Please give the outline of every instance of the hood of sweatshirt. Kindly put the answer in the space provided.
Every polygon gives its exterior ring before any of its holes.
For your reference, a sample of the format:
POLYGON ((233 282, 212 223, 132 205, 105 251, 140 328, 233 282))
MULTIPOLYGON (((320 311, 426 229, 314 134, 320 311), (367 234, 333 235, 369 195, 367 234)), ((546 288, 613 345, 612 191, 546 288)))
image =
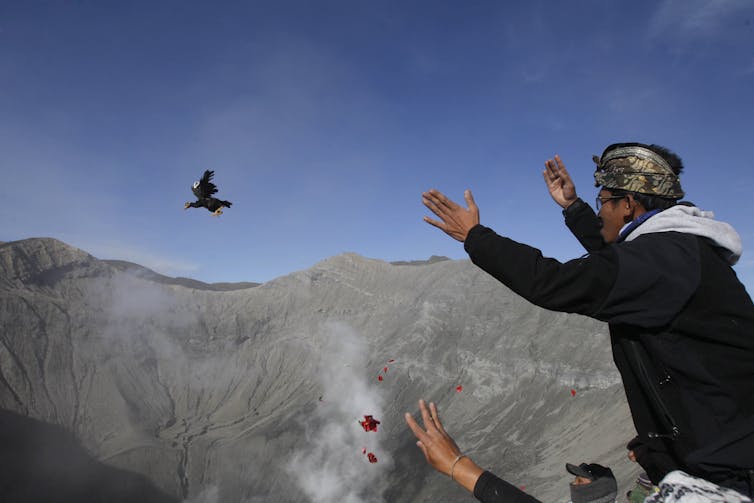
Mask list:
POLYGON ((644 234, 672 231, 696 235, 710 239, 719 247, 725 250, 728 262, 732 265, 738 261, 742 253, 742 242, 740 236, 731 225, 714 219, 714 212, 704 211, 694 206, 689 206, 682 204, 678 204, 656 214, 649 218, 630 233, 624 240, 630 241, 644 234))

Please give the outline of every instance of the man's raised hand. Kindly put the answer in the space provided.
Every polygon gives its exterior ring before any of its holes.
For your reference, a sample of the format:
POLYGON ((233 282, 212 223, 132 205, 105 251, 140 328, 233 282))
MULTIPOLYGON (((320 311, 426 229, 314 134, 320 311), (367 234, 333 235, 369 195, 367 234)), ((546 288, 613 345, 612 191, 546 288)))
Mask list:
POLYGON ((425 206, 437 216, 440 220, 435 220, 428 217, 424 217, 424 221, 440 229, 453 238, 459 241, 464 242, 471 228, 479 224, 480 220, 479 215, 479 210, 474 201, 471 191, 467 189, 464 194, 467 206, 467 208, 462 207, 448 198, 443 194, 435 189, 432 189, 422 194, 422 201, 425 206))
POLYGON ((568 172, 559 156, 555 154, 554 159, 550 159, 545 162, 545 169, 542 173, 549 192, 553 200, 564 209, 576 201, 577 197, 575 186, 568 172))

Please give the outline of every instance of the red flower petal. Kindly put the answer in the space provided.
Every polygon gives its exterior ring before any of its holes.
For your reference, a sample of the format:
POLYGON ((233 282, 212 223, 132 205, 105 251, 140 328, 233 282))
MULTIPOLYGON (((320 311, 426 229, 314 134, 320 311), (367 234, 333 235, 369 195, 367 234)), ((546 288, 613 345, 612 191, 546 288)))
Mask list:
POLYGON ((370 415, 365 415, 363 421, 358 421, 366 432, 372 431, 377 432, 380 421, 376 420, 370 415))
POLYGON ((525 491, 525 486, 523 485, 521 485, 520 488, 521 491, 525 491))
POLYGON ((364 446, 362 449, 362 454, 366 454, 367 452, 367 450, 364 446))
POLYGON ((387 373, 388 369, 387 365, 386 367, 383 368, 384 373, 387 373))
POLYGON ((379 382, 383 381, 383 376, 381 375, 380 374, 377 378, 379 382))
POLYGON ((367 454, 370 463, 377 463, 377 457, 371 452, 367 454))
POLYGON ((575 396, 576 395, 576 391, 575 389, 571 389, 570 392, 572 396, 575 396))
POLYGON ((456 388, 456 392, 461 392, 463 390, 463 386, 462 385, 458 385, 456 388))
POLYGON ((389 358, 388 363, 392 363, 396 361, 394 359, 390 359, 389 358))

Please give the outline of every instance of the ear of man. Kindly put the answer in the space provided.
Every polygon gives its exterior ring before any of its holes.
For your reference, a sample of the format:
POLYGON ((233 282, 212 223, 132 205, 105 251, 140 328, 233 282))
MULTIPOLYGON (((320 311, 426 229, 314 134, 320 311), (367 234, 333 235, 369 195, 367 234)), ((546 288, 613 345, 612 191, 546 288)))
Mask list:
POLYGON ((639 202, 634 198, 633 194, 627 194, 624 200, 619 201, 623 205, 624 211, 624 221, 627 223, 632 221, 647 211, 640 202, 639 202))

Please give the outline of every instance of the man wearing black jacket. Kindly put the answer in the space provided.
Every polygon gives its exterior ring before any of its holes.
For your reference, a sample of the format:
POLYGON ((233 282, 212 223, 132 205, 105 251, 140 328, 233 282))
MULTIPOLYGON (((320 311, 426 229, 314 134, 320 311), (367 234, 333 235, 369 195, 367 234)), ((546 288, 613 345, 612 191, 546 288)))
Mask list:
POLYGON ((468 208, 461 207, 434 189, 423 194, 423 203, 441 220, 424 219, 463 243, 473 262, 527 300, 544 308, 586 315, 609 323, 614 360, 620 372, 638 436, 637 459, 656 485, 670 471, 680 470, 749 495, 754 494, 754 304, 731 267, 741 255, 741 241, 730 225, 713 220, 712 215, 688 204, 675 204, 683 195, 680 182, 681 159, 662 147, 634 143, 611 145, 597 158, 596 185, 600 187, 597 202, 598 215, 578 198, 560 158, 547 162, 544 175, 552 196, 564 209, 567 224, 589 253, 583 257, 563 263, 542 256, 539 250, 502 236, 479 224, 479 212, 470 191, 464 193, 468 208))

